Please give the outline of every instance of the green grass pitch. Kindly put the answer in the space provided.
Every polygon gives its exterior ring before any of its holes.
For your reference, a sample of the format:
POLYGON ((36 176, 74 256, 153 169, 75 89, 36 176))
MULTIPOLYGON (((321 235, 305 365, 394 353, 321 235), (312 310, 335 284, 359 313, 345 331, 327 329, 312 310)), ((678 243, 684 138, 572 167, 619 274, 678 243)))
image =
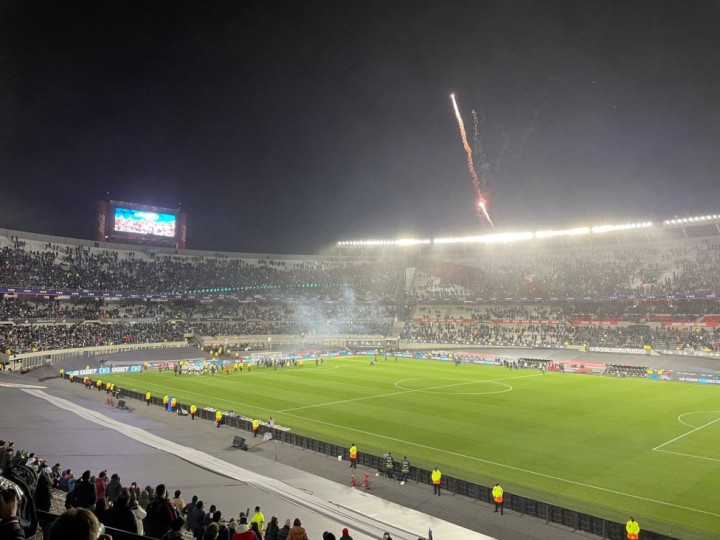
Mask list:
POLYGON ((172 371, 102 376, 103 381, 157 396, 172 394, 181 402, 229 410, 265 421, 272 415, 278 425, 290 427, 294 432, 346 446, 355 441, 361 451, 382 455, 389 450, 398 458, 407 455, 413 465, 431 468, 437 464, 445 474, 490 485, 500 480, 506 491, 622 522, 632 513, 644 528, 680 538, 711 538, 720 536, 720 509, 716 487, 720 484, 720 387, 639 379, 553 373, 479 365, 455 365, 451 362, 387 358, 370 367, 368 357, 355 356, 326 359, 319 367, 307 359, 303 368, 268 369, 255 367, 251 373, 174 376, 172 371))

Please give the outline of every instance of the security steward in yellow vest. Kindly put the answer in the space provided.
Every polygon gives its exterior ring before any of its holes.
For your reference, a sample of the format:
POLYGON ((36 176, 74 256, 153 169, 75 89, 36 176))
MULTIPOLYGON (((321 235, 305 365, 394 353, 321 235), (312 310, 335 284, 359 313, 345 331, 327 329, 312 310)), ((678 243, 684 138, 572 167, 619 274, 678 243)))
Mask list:
POLYGON ((640 527, 638 522, 631 516, 629 520, 626 524, 626 531, 628 540, 638 540, 640 531, 640 527))
POLYGON ((223 418, 223 414, 221 411, 217 411, 215 416, 215 420, 217 424, 217 428, 219 428, 222 422, 223 418))
POLYGON ((431 474, 431 478, 433 485, 434 489, 433 493, 439 496, 441 495, 441 482, 442 474, 437 465, 433 470, 431 474))
POLYGON ((191 420, 194 420, 194 417, 197 412, 197 407, 194 403, 190 406, 190 410, 191 420))
POLYGON ((148 391, 145 396, 146 405, 149 406, 151 402, 151 393, 152 392, 148 391))
POLYGON ((498 482, 492 489, 492 494, 495 506, 494 512, 500 511, 501 515, 503 515, 503 510, 504 502, 503 495, 504 491, 498 482))
POLYGON ((350 468, 356 469, 357 467, 357 453, 358 451, 356 446, 355 443, 352 443, 349 449, 350 468))

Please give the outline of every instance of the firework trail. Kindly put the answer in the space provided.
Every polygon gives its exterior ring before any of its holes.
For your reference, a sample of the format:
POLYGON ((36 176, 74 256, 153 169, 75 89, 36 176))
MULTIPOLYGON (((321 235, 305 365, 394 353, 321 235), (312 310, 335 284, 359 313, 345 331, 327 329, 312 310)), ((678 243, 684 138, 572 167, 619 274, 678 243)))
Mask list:
POLYGON ((471 113, 473 121, 474 143, 473 149, 476 154, 481 151, 481 140, 479 128, 479 122, 480 124, 479 117, 477 111, 473 109, 471 113))
POLYGON ((474 165, 472 157, 472 150, 467 140, 467 136, 465 128, 454 94, 450 95, 453 104, 454 110, 459 126, 463 146, 467 156, 467 161, 468 169, 470 173, 475 191, 478 198, 477 205, 478 209, 482 211, 483 215, 494 228, 494 224, 491 219, 488 213, 486 199, 484 194, 476 171, 474 165))

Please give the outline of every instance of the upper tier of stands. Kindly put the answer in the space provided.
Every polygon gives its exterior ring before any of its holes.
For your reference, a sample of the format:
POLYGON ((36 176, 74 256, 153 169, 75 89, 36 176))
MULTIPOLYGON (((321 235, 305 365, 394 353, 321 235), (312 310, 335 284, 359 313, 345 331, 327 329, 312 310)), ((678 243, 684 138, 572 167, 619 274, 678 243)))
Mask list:
POLYGON ((541 244, 526 246, 489 246, 471 253, 424 252, 415 257, 398 252, 392 256, 357 258, 334 256, 303 257, 258 255, 252 256, 203 255, 99 248, 88 245, 66 245, 0 236, 0 286, 113 293, 168 294, 227 293, 240 300, 263 299, 267 300, 316 299, 334 301, 394 302, 399 296, 407 302, 420 303, 572 297, 600 299, 619 296, 656 295, 705 295, 720 292, 720 237, 650 242, 643 244, 593 247, 543 248, 541 244))
POLYGON ((493 246, 455 252, 428 249, 371 256, 287 256, 212 254, 164 250, 134 251, 79 242, 67 244, 0 235, 0 287, 63 290, 62 297, 7 295, 0 302, 0 347, 17 353, 66 348, 182 340, 185 335, 353 335, 396 336, 408 341, 522 345, 578 344, 665 348, 686 347, 718 350, 715 319, 708 319, 705 330, 662 326, 665 321, 699 323, 720 312, 715 295, 720 287, 720 237, 657 240, 634 245, 545 247, 541 244, 493 246), (167 294, 183 293, 184 300, 158 301, 102 298, 107 293, 167 294), (662 297, 662 301, 613 300, 617 297, 662 297), (97 297, 75 298, 71 292, 91 292, 97 297), (526 322, 502 323, 496 319, 520 319, 526 322), (682 300, 673 297, 684 295, 702 299, 682 300), (594 321, 594 326, 577 321, 594 321))

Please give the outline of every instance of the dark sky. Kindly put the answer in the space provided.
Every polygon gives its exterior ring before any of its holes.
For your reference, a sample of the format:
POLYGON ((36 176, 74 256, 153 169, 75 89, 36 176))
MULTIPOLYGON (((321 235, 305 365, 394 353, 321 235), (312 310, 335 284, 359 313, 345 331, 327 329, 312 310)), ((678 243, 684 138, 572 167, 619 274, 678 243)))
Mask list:
POLYGON ((521 230, 714 213, 720 206, 720 1, 538 1, 196 1, 64 1, 0 0, 0 226, 92 239, 95 204, 109 191, 113 199, 171 207, 181 202, 188 215, 188 247, 267 252, 313 252, 341 240, 410 235, 427 237, 490 232, 473 210, 474 195, 449 95, 454 90, 473 146, 473 108, 482 115, 491 211, 499 230, 521 230))

